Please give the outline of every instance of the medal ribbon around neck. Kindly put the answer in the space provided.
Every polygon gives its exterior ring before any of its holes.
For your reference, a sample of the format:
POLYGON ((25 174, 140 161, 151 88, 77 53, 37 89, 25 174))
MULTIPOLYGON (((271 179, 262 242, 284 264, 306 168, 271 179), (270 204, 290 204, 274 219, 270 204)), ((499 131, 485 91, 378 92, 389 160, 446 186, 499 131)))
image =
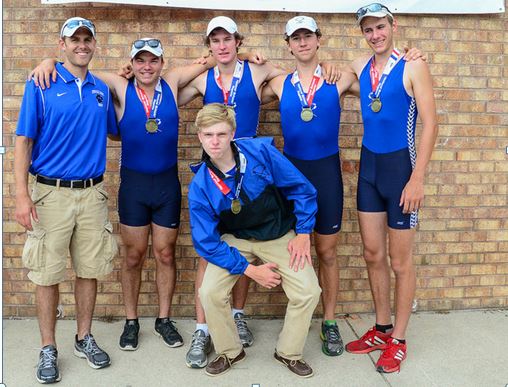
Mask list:
POLYGON ((304 90, 299 78, 298 72, 297 70, 293 73, 292 80, 302 107, 303 108, 311 108, 312 104, 321 76, 322 72, 320 64, 315 69, 307 95, 307 99, 305 96, 304 90))
POLYGON ((394 48, 387 63, 384 68, 381 77, 379 77, 379 73, 375 66, 375 60, 373 55, 370 68, 370 74, 372 91, 369 95, 370 100, 378 99, 384 85, 388 76, 399 61, 402 57, 401 53, 395 48, 394 48))
POLYGON ((235 182, 236 186, 235 190, 235 194, 233 196, 232 190, 226 185, 222 179, 218 176, 208 167, 208 171, 212 180, 222 194, 229 198, 231 201, 235 200, 239 200, 242 185, 246 169, 247 161, 243 153, 239 152, 240 167, 239 170, 239 177, 238 174, 238 169, 235 173, 235 182))
POLYGON ((242 77, 244 68, 244 61, 237 60, 230 87, 229 91, 225 90, 222 84, 221 75, 217 66, 214 67, 214 77, 222 92, 223 93, 224 105, 233 106, 235 101, 236 96, 239 83, 242 77))
POLYGON ((151 104, 145 91, 139 87, 136 80, 133 80, 140 99, 143 105, 147 119, 155 119, 157 114, 158 108, 162 101, 162 90, 160 78, 159 78, 158 82, 155 88, 154 93, 153 99, 151 104))

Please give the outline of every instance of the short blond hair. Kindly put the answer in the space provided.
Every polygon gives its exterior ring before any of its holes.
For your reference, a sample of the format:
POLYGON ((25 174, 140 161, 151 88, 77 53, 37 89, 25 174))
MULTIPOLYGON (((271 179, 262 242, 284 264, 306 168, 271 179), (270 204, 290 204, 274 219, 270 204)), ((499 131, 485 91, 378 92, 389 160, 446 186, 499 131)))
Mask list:
POLYGON ((231 127, 234 132, 236 129, 236 125, 235 112, 233 107, 225 105, 221 103, 209 103, 211 104, 204 105, 202 109, 198 112, 195 120, 195 124, 199 132, 203 129, 214 125, 218 123, 224 122, 228 123, 231 127))

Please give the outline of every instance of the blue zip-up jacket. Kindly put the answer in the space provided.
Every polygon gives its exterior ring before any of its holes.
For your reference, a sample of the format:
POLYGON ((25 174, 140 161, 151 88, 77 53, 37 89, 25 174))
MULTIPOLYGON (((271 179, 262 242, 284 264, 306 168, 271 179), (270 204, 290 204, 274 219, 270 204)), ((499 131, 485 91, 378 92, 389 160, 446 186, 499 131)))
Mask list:
MULTIPOLYGON (((242 186, 242 194, 240 198, 243 206, 247 204, 245 198, 254 201, 267 191, 267 187, 275 186, 284 197, 293 203, 293 213, 296 218, 296 223, 294 227, 296 233, 311 233, 313 229, 317 210, 316 191, 309 181, 275 148, 273 138, 238 139, 233 143, 246 158, 247 164, 242 186)), ((226 212, 230 212, 231 200, 222 193, 211 179, 206 163, 202 162, 190 168, 196 173, 189 187, 188 197, 192 240, 197 253, 209 262, 227 270, 232 274, 242 274, 249 264, 245 257, 235 248, 230 246, 221 240, 221 216, 226 212)), ((220 176, 226 185, 234 190, 235 182, 234 175, 220 176)), ((278 235, 270 239, 277 239, 278 235)))

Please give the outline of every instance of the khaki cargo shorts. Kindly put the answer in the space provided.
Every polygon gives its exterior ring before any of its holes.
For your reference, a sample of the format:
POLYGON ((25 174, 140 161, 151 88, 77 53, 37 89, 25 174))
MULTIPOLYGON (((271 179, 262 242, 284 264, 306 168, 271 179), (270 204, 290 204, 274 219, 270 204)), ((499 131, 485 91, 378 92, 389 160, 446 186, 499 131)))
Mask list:
POLYGON ((83 278, 95 278, 109 274, 113 268, 113 259, 118 251, 116 240, 113 234, 112 226, 108 219, 108 195, 101 183, 89 188, 82 189, 57 187, 34 182, 32 197, 39 218, 39 222, 32 221, 33 231, 27 231, 28 236, 24 248, 22 258, 24 266, 31 270, 28 274, 29 279, 37 285, 48 286, 65 281, 67 258, 70 252, 73 268, 77 276, 83 278))

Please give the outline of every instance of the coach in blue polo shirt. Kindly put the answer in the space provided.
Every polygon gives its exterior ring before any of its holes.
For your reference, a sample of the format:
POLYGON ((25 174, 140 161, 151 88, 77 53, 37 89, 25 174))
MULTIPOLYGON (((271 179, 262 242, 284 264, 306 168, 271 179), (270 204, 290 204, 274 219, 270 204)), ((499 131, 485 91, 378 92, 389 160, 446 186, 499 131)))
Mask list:
POLYGON ((36 302, 42 345, 35 377, 41 383, 53 383, 62 379, 58 369, 55 335, 56 318, 55 313, 59 299, 59 283, 65 281, 66 263, 69 250, 76 277, 74 288, 76 301, 77 333, 75 337, 74 354, 85 359, 92 368, 102 368, 111 364, 108 354, 98 347, 91 333, 91 324, 97 289, 96 277, 109 274, 112 270, 112 260, 117 250, 111 224, 108 220, 107 195, 102 183, 106 159, 106 139, 108 134, 117 135, 114 106, 107 86, 87 70, 96 48, 95 27, 91 21, 81 18, 71 18, 62 25, 59 43, 65 62, 57 64, 58 78, 53 88, 43 90, 35 86, 32 80, 27 83, 19 117, 15 150, 16 203, 16 220, 27 229, 28 236, 23 252, 23 264, 30 270, 28 276, 36 285, 36 302), (30 195, 28 189, 28 171, 34 186, 30 195))

